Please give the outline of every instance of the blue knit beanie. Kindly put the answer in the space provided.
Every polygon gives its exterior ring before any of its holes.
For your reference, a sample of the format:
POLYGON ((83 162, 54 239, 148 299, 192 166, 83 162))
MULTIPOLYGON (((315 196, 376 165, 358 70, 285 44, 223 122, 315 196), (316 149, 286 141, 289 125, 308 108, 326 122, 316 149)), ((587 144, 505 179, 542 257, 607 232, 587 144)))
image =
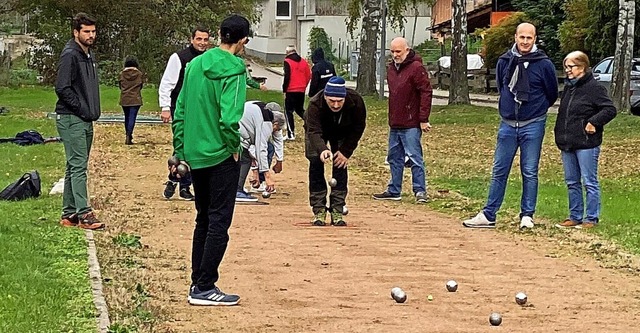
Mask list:
POLYGON ((338 76, 332 76, 329 80, 325 87, 324 91, 324 95, 330 97, 337 97, 342 98, 346 97, 347 91, 346 93, 346 88, 345 81, 342 77, 338 76))

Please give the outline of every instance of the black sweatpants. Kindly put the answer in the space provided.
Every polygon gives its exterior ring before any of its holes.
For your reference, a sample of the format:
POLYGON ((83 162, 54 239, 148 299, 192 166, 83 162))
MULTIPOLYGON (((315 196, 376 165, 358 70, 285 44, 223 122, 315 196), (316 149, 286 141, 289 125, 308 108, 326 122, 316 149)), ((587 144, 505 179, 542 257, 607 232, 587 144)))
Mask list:
POLYGON ((295 133, 295 129, 294 112, 299 115, 301 119, 304 119, 304 111, 305 92, 287 92, 285 96, 285 108, 287 116, 287 135, 290 139, 295 133))
POLYGON ((191 173, 195 195, 196 217, 196 224, 193 236, 192 253, 192 284, 197 285, 200 290, 204 291, 213 289, 219 277, 218 269, 226 250, 229 239, 228 229, 231 225, 235 204, 236 191, 239 175, 239 163, 235 161, 232 156, 218 165, 201 169, 193 169, 191 173))
MULTIPOLYGON (((314 215, 327 206, 326 198, 327 194, 327 181, 324 176, 324 168, 325 164, 317 157, 307 157, 310 163, 309 170, 309 190, 310 194, 309 199, 314 215)), ((338 168, 332 165, 332 177, 336 179, 337 185, 331 191, 329 198, 330 202, 329 207, 332 212, 334 210, 342 213, 348 191, 347 187, 348 177, 348 173, 346 168, 338 168)))

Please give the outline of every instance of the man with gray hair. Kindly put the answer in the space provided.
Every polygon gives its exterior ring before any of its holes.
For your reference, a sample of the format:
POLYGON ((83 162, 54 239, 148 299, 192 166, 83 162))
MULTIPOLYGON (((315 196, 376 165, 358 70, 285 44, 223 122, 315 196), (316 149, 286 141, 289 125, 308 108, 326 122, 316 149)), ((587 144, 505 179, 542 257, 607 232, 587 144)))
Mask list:
MULTIPOLYGON (((284 115, 280 112, 281 108, 278 104, 273 102, 266 104, 260 101, 246 101, 244 108, 244 112, 239 124, 240 139, 243 150, 240 160, 240 174, 236 196, 236 202, 256 202, 258 199, 245 191, 244 186, 250 169, 254 171, 254 179, 257 179, 260 172, 264 174, 266 186, 264 190, 271 193, 275 188, 275 183, 269 171, 270 165, 268 161, 268 143, 274 132, 279 132, 285 121, 284 115)), ((282 158, 282 148, 279 148, 279 154, 282 158)), ((281 140, 278 147, 282 147, 281 140)))

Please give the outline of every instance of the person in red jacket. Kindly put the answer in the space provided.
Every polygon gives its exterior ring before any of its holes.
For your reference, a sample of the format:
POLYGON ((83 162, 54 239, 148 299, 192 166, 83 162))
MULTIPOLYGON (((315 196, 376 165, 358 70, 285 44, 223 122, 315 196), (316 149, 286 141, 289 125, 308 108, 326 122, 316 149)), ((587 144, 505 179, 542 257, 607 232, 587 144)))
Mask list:
POLYGON ((302 118, 304 117, 304 104, 306 88, 311 78, 311 71, 307 62, 297 54, 295 46, 289 45, 286 49, 286 54, 284 62, 284 71, 283 92, 285 96, 285 106, 287 121, 287 137, 284 139, 295 140, 295 132, 294 111, 302 118))
POLYGON ((421 57, 410 48, 406 39, 398 36, 389 44, 393 60, 387 67, 387 78, 389 90, 389 143, 387 159, 390 166, 391 178, 385 191, 372 195, 375 200, 401 200, 401 188, 406 155, 409 159, 411 167, 413 192, 417 203, 427 203, 425 167, 423 160, 421 138, 422 132, 428 132, 431 128, 429 120, 432 98, 432 89, 427 72, 423 65, 421 57))

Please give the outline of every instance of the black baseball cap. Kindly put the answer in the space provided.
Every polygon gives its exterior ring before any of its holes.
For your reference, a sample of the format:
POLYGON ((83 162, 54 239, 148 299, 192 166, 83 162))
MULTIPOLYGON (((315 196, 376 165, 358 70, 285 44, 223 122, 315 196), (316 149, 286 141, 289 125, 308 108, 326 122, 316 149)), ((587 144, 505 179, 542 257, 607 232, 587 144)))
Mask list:
POLYGON ((225 39, 231 43, 235 43, 245 37, 251 37, 250 23, 245 17, 238 15, 234 14, 224 19, 220 26, 220 33, 223 40, 225 39))

